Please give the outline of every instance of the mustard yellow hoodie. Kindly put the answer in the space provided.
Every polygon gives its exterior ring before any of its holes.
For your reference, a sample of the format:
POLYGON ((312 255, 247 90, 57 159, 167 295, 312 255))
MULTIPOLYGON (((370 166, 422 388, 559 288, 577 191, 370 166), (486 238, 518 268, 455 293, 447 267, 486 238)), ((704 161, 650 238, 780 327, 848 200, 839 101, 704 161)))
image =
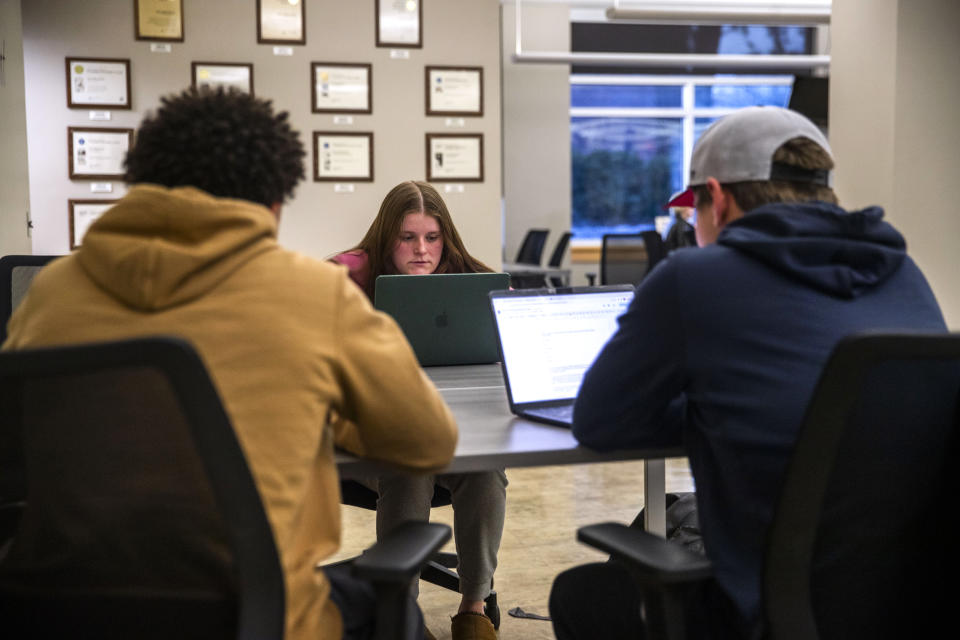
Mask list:
POLYGON ((196 189, 138 185, 90 227, 78 252, 49 264, 34 281, 28 295, 10 321, 6 349, 172 333, 190 339, 206 363, 247 456, 271 521, 286 575, 287 638, 341 638, 341 617, 328 598, 329 586, 315 565, 338 549, 340 534, 339 484, 333 458, 334 439, 359 454, 423 470, 440 468, 452 458, 457 436, 454 420, 435 388, 418 365, 400 330, 389 317, 373 310, 363 292, 347 279, 347 269, 281 249, 276 242, 276 220, 268 209, 246 201, 216 198, 196 189), (329 422, 337 416, 336 435, 329 422))

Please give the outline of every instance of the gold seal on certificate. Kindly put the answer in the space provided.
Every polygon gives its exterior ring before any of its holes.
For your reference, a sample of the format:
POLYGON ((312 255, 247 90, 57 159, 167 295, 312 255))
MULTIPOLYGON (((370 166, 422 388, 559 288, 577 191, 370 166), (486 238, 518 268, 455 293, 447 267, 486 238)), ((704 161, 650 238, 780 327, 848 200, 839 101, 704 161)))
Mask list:
POLYGON ((257 25, 258 43, 269 44, 306 44, 305 25, 305 0, 257 0, 257 25))
POLYGON ((184 41, 182 0, 134 0, 135 18, 135 36, 137 40, 184 41))
POLYGON ((427 182, 483 182, 483 134, 441 134, 426 134, 427 170, 427 182))
POLYGON ((131 109, 130 94, 130 59, 84 58, 76 58, 66 57, 67 102, 68 108, 88 108, 131 109))
POLYGON ((372 113, 372 65, 367 63, 340 63, 312 62, 311 67, 312 97, 312 112, 365 113, 372 113))
POLYGON ((133 129, 113 128, 89 128, 69 127, 68 131, 69 173, 70 179, 108 179, 121 178, 124 174, 123 164, 126 154, 132 143, 133 129))
POLYGON ((482 67, 425 66, 426 101, 426 115, 483 116, 483 72, 482 67))
POLYGON ((191 62, 192 86, 196 88, 207 87, 215 88, 219 87, 228 88, 234 88, 253 95, 253 65, 248 63, 191 62))
POLYGON ((374 0, 375 4, 376 27, 376 47, 384 47, 422 48, 422 0, 374 0))
POLYGON ((373 182, 373 132, 350 132, 313 131, 314 146, 314 182, 332 181, 373 182))
POLYGON ((76 249, 81 245, 82 239, 90 225, 119 200, 76 200, 72 199, 68 201, 69 209, 70 249, 76 249))

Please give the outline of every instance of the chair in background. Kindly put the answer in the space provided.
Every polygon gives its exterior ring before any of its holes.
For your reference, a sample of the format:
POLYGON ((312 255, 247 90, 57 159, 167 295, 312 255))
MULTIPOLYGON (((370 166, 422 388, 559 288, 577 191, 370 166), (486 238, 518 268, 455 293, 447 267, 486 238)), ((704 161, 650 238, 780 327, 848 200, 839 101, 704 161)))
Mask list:
MULTIPOLYGON (((50 568, 3 571, 0 589, 0 627, 8 637, 133 638, 283 638, 285 603, 283 574, 271 527, 241 448, 204 365, 190 345, 181 339, 161 337, 0 353, 0 437, 4 499, 23 500, 25 506, 3 564, 16 559, 20 534, 35 551, 47 547, 58 561, 50 568), (197 538, 211 541, 207 549, 197 547, 197 538), (183 576, 184 566, 196 569, 193 576, 183 576), (75 533, 68 548, 64 531, 75 533)), ((419 523, 373 548, 358 564, 358 575, 370 578, 378 592, 378 631, 393 638, 401 630, 409 584, 423 560, 450 538, 449 527, 419 523)))
POLYGON ((647 272, 648 265, 645 240, 641 233, 635 234, 605 234, 602 239, 600 266, 600 284, 629 284, 638 285, 647 272))
MULTIPOLYGON (((459 593, 461 588, 459 578, 455 570, 458 562, 456 553, 444 552, 435 552, 424 562, 420 571, 420 579, 431 584, 459 593)), ((360 482, 350 479, 341 479, 341 500, 342 504, 375 511, 377 507, 378 493, 360 482)), ((500 629, 500 614, 496 591, 492 591, 485 600, 484 612, 493 624, 495 629, 500 629)), ((452 503, 451 493, 444 487, 434 484, 434 495, 431 502, 431 508, 447 506, 452 503)))
MULTIPOLYGON (((573 234, 569 231, 565 231, 556 244, 547 265, 552 268, 560 268, 571 238, 573 234)), ((555 276, 550 276, 550 283, 555 287, 559 287, 567 285, 562 278, 555 276)))
POLYGON ((653 269, 667 254, 666 247, 660 234, 654 230, 642 231, 641 236, 643 237, 647 255, 647 274, 649 274, 653 269))
POLYGON ((541 263, 546 240, 549 230, 547 229, 530 229, 525 236, 516 257, 515 262, 521 264, 527 264, 540 265, 541 263))
MULTIPOLYGON (((633 234, 605 234, 602 239, 600 265, 600 284, 632 284, 637 287, 642 280, 666 254, 662 239, 656 231, 651 230, 633 234)), ((596 273, 586 273, 590 285, 595 283, 596 273)))
MULTIPOLYGON (((808 406, 767 538, 762 593, 767 637, 774 639, 933 637, 953 623, 952 581, 957 577, 958 561, 951 544, 960 516, 955 505, 958 488, 958 390, 960 386, 960 335, 898 335, 866 334, 842 340, 829 360, 808 406)), ((628 565, 645 590, 660 594, 646 603, 650 637, 683 638, 685 634, 681 593, 692 585, 710 578, 710 561, 651 535, 612 522, 579 529, 578 539, 610 553, 628 565)))
POLYGON ((6 326, 11 315, 23 298, 33 279, 43 266, 53 259, 61 256, 8 255, 0 258, 0 345, 6 338, 6 326))

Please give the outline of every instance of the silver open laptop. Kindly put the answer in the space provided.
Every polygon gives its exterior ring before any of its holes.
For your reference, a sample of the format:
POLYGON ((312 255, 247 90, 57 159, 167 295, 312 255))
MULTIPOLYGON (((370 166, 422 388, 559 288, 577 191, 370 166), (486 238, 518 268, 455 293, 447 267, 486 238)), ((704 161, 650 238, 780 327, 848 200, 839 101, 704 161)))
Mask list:
POLYGON ((572 424, 572 408, 584 374, 617 327, 617 318, 625 312, 634 297, 634 289, 630 284, 598 287, 497 291, 490 293, 490 302, 497 334, 503 372, 510 408, 514 414, 541 422, 568 427, 572 424))

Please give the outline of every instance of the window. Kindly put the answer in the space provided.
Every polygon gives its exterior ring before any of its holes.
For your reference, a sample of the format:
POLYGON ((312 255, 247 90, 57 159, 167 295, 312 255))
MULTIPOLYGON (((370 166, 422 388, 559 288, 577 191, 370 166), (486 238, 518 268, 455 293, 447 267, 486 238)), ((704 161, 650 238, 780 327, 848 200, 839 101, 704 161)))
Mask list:
POLYGON ((572 230, 578 240, 598 239, 605 233, 632 232, 654 228, 654 218, 666 214, 663 207, 673 193, 684 187, 694 143, 713 121, 740 107, 752 105, 788 106, 793 76, 613 76, 576 74, 571 77, 572 230))
MULTIPOLYGON (((754 105, 788 106, 794 78, 790 75, 744 75, 720 67, 700 69, 700 75, 653 75, 671 72, 665 69, 649 70, 575 66, 572 71, 570 100, 572 176, 572 227, 577 243, 594 243, 605 233, 630 232, 654 228, 654 218, 668 213, 662 208, 672 194, 684 186, 695 141, 712 122, 738 108, 754 105)), ((768 54, 808 54, 814 52, 815 28, 783 26, 687 25, 649 25, 586 20, 571 22, 571 50, 591 52, 648 52, 673 53, 768 54)))

